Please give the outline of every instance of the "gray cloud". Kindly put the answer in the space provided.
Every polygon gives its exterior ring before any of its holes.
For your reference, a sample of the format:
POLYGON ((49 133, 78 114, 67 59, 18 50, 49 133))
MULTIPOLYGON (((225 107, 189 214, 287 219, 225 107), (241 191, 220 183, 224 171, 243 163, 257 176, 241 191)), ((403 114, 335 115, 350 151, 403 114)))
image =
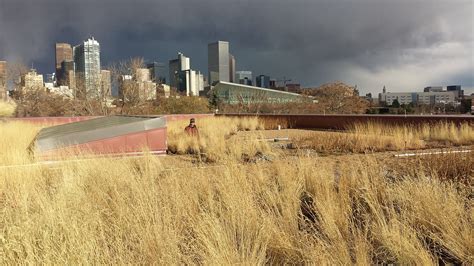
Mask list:
POLYGON ((276 78, 288 77, 307 86, 315 86, 335 79, 358 85, 362 92, 377 91, 385 84, 391 90, 407 91, 434 84, 457 83, 474 87, 473 24, 473 2, 469 1, 347 0, 336 1, 238 0, 189 0, 185 1, 157 0, 104 0, 100 1, 80 0, 0 0, 0 58, 11 60, 18 59, 35 64, 42 73, 52 72, 54 67, 54 43, 58 41, 77 43, 91 35, 95 36, 101 43, 104 63, 140 56, 150 60, 167 61, 180 51, 191 57, 192 66, 206 73, 207 66, 207 43, 219 39, 229 40, 239 68, 253 70, 255 74, 268 74, 276 78))

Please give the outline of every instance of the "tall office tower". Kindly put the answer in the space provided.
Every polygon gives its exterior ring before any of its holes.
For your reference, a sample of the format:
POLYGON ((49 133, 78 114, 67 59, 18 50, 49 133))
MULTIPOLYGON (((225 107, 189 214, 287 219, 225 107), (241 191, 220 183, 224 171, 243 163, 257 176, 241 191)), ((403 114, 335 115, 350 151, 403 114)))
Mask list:
POLYGON ((185 56, 181 53, 178 53, 178 58, 169 61, 169 77, 170 83, 169 81, 171 87, 179 89, 180 85, 180 81, 182 81, 182 71, 191 69, 190 68, 190 58, 185 56))
POLYGON ((233 83, 236 83, 235 76, 235 68, 236 64, 235 57, 233 55, 229 54, 229 81, 233 83))
POLYGON ((0 100, 6 100, 7 98, 7 70, 6 72, 7 62, 5 61, 0 61, 0 100))
POLYGON ((72 61, 73 59, 72 48, 70 44, 66 43, 57 43, 55 44, 56 60, 56 75, 58 75, 57 71, 61 69, 61 65, 63 61, 72 61))
POLYGON ((107 70, 101 70, 101 94, 103 100, 112 96, 111 75, 111 71, 107 70))
POLYGON ((150 70, 151 80, 156 83, 159 84, 165 84, 167 83, 166 74, 166 67, 164 63, 157 62, 153 62, 148 64, 147 63, 147 68, 150 70))
POLYGON ((260 75, 256 77, 256 86, 258 87, 265 88, 269 88, 270 86, 270 77, 265 75, 260 75))
POLYGON ((73 50, 73 54, 75 66, 77 83, 76 84, 78 90, 76 96, 83 97, 91 97, 96 98, 100 96, 100 90, 101 84, 100 80, 101 76, 100 69, 101 71, 100 58, 100 44, 92 37, 87 40, 83 43, 74 47, 73 50))
POLYGON ((237 83, 251 86, 252 84, 252 72, 250 71, 236 71, 236 82, 234 83, 237 83))
POLYGON ((71 45, 67 43, 56 43, 55 46, 55 57, 56 61, 55 70, 57 82, 57 84, 61 85, 65 85, 65 79, 67 72, 62 67, 62 63, 67 61, 69 62, 73 60, 73 54, 71 45))
POLYGON ((220 81, 224 81, 229 82, 230 78, 229 76, 230 72, 229 61, 230 63, 229 54, 229 42, 223 41, 216 41, 218 42, 208 44, 208 63, 209 79, 209 83, 212 87, 216 82, 220 81))

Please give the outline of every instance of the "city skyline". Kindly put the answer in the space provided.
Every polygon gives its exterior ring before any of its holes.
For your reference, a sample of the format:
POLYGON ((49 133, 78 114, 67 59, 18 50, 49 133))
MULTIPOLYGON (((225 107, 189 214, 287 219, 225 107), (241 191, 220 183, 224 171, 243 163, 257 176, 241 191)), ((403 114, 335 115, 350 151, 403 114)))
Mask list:
POLYGON ((0 2, 0 60, 15 61, 22 60, 28 65, 34 63, 35 68, 42 74, 54 72, 55 63, 53 46, 56 42, 79 43, 91 35, 101 42, 103 66, 132 57, 142 57, 149 61, 167 62, 175 56, 177 51, 181 51, 193 60, 193 68, 207 74, 207 44, 219 40, 228 40, 237 63, 236 70, 251 70, 255 75, 267 74, 276 79, 286 76, 306 86, 316 87, 327 82, 339 80, 351 85, 357 85, 362 94, 367 92, 378 93, 384 85, 391 91, 410 91, 432 85, 442 85, 461 84, 469 93, 474 85, 473 26, 473 3, 469 1, 401 1, 397 2, 375 1, 296 1, 290 4, 279 1, 232 2, 226 1, 202 1, 198 3, 187 1, 177 3, 165 1, 138 1, 132 5, 123 1, 94 3, 90 1, 71 1, 67 4, 59 1, 46 0, 39 4, 23 0, 0 2), (262 7, 269 12, 254 12, 262 7), (108 15, 99 17, 106 9, 108 15), (119 12, 125 8, 131 12, 119 12))

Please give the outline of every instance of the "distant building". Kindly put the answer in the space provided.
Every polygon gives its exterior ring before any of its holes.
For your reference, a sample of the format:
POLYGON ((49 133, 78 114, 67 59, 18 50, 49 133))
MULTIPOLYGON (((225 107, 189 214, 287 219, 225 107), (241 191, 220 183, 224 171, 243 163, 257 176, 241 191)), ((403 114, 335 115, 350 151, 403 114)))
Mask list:
POLYGON ((456 98, 459 100, 464 98, 464 92, 461 87, 461 85, 450 85, 448 86, 447 87, 447 91, 452 91, 456 92, 456 98))
POLYGON ((208 44, 208 67, 209 77, 208 81, 211 86, 215 83, 219 81, 230 82, 230 68, 229 64, 230 60, 229 49, 229 42, 225 41, 218 41, 213 43, 208 44))
POLYGON ((270 79, 269 84, 269 88, 274 89, 278 88, 277 87, 277 81, 274 79, 270 79))
POLYGON ((55 73, 50 73, 52 74, 47 74, 46 73, 44 82, 47 83, 51 83, 55 84, 56 80, 56 78, 55 73))
POLYGON ((430 87, 425 87, 424 90, 424 92, 441 92, 443 91, 443 87, 441 86, 428 86, 430 87))
POLYGON ((110 98, 112 95, 111 75, 111 71, 107 70, 101 70, 101 95, 103 99, 110 98))
POLYGON ((81 44, 74 47, 73 52, 76 74, 77 85, 79 91, 76 94, 76 96, 85 97, 94 97, 96 98, 100 96, 100 90, 101 84, 100 80, 101 76, 100 49, 100 44, 94 38, 90 38, 81 44))
POLYGON ((154 62, 147 64, 147 68, 150 70, 151 80, 156 83, 159 84, 167 84, 166 73, 166 67, 164 63, 154 62))
POLYGON ((139 83, 138 84, 138 91, 139 95, 142 100, 152 100, 156 99, 156 83, 153 82, 151 78, 151 74, 149 69, 145 68, 141 68, 136 70, 136 78, 135 82, 139 83))
POLYGON ((75 80, 71 80, 76 78, 75 77, 75 65, 74 61, 64 61, 61 63, 61 67, 59 73, 60 76, 56 75, 56 80, 57 85, 62 86, 68 86, 72 89, 75 88, 70 85, 72 81, 75 85, 75 80))
POLYGON ((190 60, 187 56, 186 58, 182 53, 178 53, 178 59, 170 60, 169 68, 170 70, 170 86, 175 88, 181 93, 187 96, 198 96, 200 91, 204 90, 204 76, 198 71, 192 70, 190 67, 190 60))
POLYGON ((379 101, 383 102, 387 105, 392 105, 396 99, 400 105, 405 104, 405 105, 412 104, 417 104, 432 105, 442 103, 446 104, 459 102, 458 101, 456 96, 458 91, 448 91, 440 90, 439 91, 439 87, 428 87, 424 89, 424 92, 406 92, 398 93, 384 92, 379 94, 379 101))
POLYGON ((270 86, 270 77, 265 75, 260 75, 256 77, 256 86, 258 87, 265 88, 269 88, 270 86))
POLYGON ((157 96, 156 91, 158 86, 151 79, 150 69, 144 68, 140 68, 136 70, 135 76, 129 75, 122 75, 119 79, 119 98, 125 101, 134 101, 138 100, 143 101, 155 100, 157 96))
POLYGON ((289 92, 299 92, 301 89, 301 84, 297 83, 289 83, 285 85, 285 90, 289 92))
POLYGON ((169 61, 169 81, 170 79, 169 85, 173 88, 180 89, 177 87, 179 87, 181 71, 188 70, 190 69, 190 58, 185 56, 181 53, 178 53, 178 58, 169 61))
POLYGON ((233 55, 229 54, 229 82, 231 82, 236 83, 235 78, 236 73, 235 72, 235 68, 236 64, 235 57, 233 55))
POLYGON ((21 82, 22 88, 27 90, 32 89, 37 89, 44 88, 43 75, 38 74, 35 69, 31 69, 30 71, 25 74, 21 77, 21 82))
POLYGON ((7 62, 5 61, 0 61, 0 100, 7 100, 7 62))
POLYGON ((252 80, 253 80, 252 76, 252 72, 250 71, 237 71, 236 74, 236 82, 233 83, 237 83, 252 86, 252 80))
POLYGON ((73 90, 72 90, 67 86, 58 86, 50 87, 48 86, 47 88, 50 93, 53 93, 61 96, 65 98, 74 98, 73 90))
POLYGON ((227 82, 219 81, 213 88, 210 92, 213 95, 221 102, 229 104, 237 104, 242 103, 246 104, 253 103, 282 103, 293 102, 306 101, 310 98, 308 98, 299 94, 275 90, 270 89, 239 84, 227 82))
POLYGON ((55 49, 56 69, 56 76, 60 76, 61 68, 61 66, 62 62, 67 61, 73 61, 73 51, 71 45, 67 43, 56 43, 55 45, 55 49))

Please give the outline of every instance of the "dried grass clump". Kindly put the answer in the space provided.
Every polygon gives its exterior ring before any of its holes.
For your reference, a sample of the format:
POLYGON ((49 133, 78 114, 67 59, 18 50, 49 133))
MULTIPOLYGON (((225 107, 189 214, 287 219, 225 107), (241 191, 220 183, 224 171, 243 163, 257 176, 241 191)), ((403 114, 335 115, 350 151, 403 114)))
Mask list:
POLYGON ((238 159, 244 156, 253 156, 257 154, 270 152, 270 148, 268 144, 259 140, 260 136, 258 132, 254 134, 250 134, 250 138, 241 141, 231 137, 239 131, 255 131, 264 128, 256 117, 240 118, 215 117, 196 120, 199 132, 199 136, 190 136, 183 131, 187 124, 187 121, 173 121, 168 124, 168 148, 170 152, 180 154, 195 154, 199 156, 203 156, 206 161, 221 161, 227 159, 238 159))
POLYGON ((295 144, 302 148, 310 148, 322 152, 350 152, 359 153, 368 152, 391 151, 409 150, 429 148, 448 147, 455 145, 470 145, 474 144, 474 126, 465 123, 458 126, 452 123, 424 124, 420 126, 402 125, 388 125, 370 122, 368 123, 356 123, 348 128, 347 132, 308 132, 300 135, 295 138, 295 144))
POLYGON ((0 100, 0 117, 8 117, 13 116, 13 115, 15 112, 16 104, 12 101, 6 101, 0 100))
POLYGON ((27 123, 19 122, 7 122, 1 123, 0 121, 0 165, 7 165, 31 163, 33 159, 28 149, 30 145, 34 139, 41 128, 41 126, 27 123))

